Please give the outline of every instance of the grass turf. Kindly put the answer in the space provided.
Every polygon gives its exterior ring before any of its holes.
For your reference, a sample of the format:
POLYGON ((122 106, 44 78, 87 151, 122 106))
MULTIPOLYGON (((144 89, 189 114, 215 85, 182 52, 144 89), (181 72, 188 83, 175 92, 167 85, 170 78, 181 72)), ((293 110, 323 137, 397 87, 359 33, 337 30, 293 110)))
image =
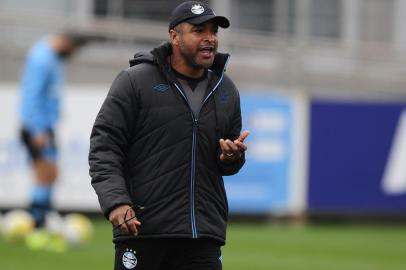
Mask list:
MULTIPOLYGON (((232 224, 228 228, 228 243, 223 249, 223 268, 227 270, 312 270, 403 270, 406 266, 406 226, 374 225, 309 225, 302 227, 282 225, 263 224, 259 225, 247 224, 232 224)), ((28 249, 21 243, 9 243, 0 237, 0 270, 39 269, 56 269, 60 270, 69 269, 113 269, 113 247, 110 237, 110 228, 106 221, 94 220, 95 232, 93 241, 87 245, 61 254, 41 251, 32 251, 28 249)))

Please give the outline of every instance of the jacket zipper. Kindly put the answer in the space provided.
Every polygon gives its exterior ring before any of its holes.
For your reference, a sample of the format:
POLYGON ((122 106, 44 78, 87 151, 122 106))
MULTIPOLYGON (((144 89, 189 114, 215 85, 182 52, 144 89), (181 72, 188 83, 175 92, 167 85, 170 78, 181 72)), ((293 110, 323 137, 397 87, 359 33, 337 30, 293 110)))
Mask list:
MULTIPOLYGON (((198 119, 201 110, 206 102, 218 87, 222 81, 224 76, 224 70, 220 77, 220 78, 216 84, 203 101, 200 109, 196 118, 194 115, 187 98, 177 83, 174 83, 175 87, 185 100, 189 108, 193 122, 192 141, 192 158, 190 184, 191 191, 190 196, 191 218, 190 216, 191 222, 192 238, 197 238, 198 236, 197 231, 195 211, 195 192, 196 170, 196 157, 197 137, 198 119)), ((228 56, 224 67, 226 67, 229 59, 228 56)))
POLYGON ((196 174, 196 148, 197 142, 196 144, 197 138, 197 132, 198 122, 197 118, 195 118, 193 124, 193 130, 192 151, 192 156, 191 177, 191 212, 192 232, 192 238, 197 238, 196 218, 195 215, 195 196, 194 198, 195 192, 195 186, 196 178, 195 180, 196 174))
POLYGON ((193 122, 192 141, 192 162, 191 166, 190 183, 190 218, 191 222, 192 238, 197 238, 196 220, 195 217, 195 200, 194 195, 195 191, 195 160, 197 133, 197 128, 198 122, 197 118, 193 115, 193 112, 188 102, 187 98, 184 94, 180 87, 175 83, 174 82, 175 87, 185 100, 189 108, 193 122))

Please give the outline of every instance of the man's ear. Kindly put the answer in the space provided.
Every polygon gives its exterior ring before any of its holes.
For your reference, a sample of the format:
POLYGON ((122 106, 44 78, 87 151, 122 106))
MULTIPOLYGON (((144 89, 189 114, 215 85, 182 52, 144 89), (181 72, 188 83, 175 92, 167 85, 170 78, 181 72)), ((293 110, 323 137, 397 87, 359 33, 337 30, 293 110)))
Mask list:
POLYGON ((171 40, 171 44, 178 45, 179 43, 179 33, 173 29, 172 28, 169 32, 170 40, 171 40))

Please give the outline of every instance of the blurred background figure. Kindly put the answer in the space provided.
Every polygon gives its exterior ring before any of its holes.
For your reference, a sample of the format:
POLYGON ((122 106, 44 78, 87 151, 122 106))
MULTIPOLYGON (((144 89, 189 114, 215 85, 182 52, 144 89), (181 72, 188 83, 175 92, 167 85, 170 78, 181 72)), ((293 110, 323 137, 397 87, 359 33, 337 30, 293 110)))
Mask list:
POLYGON ((31 159, 36 182, 31 193, 30 211, 35 221, 36 228, 44 226, 46 214, 52 207, 52 192, 53 186, 58 176, 57 161, 57 149, 55 141, 55 127, 59 118, 60 103, 61 95, 61 87, 64 81, 64 74, 63 65, 66 60, 74 54, 77 49, 85 43, 84 37, 73 33, 63 33, 45 37, 36 42, 30 50, 27 56, 21 80, 20 105, 21 139, 28 152, 31 159))

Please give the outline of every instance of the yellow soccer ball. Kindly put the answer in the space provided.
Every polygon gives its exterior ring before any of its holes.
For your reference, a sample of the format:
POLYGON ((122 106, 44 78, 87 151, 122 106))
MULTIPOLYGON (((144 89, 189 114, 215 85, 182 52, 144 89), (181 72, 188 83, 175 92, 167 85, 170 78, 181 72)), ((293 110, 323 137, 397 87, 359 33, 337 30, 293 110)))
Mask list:
POLYGON ((75 213, 69 214, 65 216, 64 230, 63 234, 65 238, 71 246, 77 246, 82 245, 88 242, 92 239, 93 233, 93 226, 91 220, 86 216, 82 214, 75 213))
POLYGON ((21 210, 13 210, 6 213, 3 218, 2 225, 2 231, 5 237, 10 240, 21 240, 23 239, 34 230, 35 224, 33 217, 27 211, 21 210))

